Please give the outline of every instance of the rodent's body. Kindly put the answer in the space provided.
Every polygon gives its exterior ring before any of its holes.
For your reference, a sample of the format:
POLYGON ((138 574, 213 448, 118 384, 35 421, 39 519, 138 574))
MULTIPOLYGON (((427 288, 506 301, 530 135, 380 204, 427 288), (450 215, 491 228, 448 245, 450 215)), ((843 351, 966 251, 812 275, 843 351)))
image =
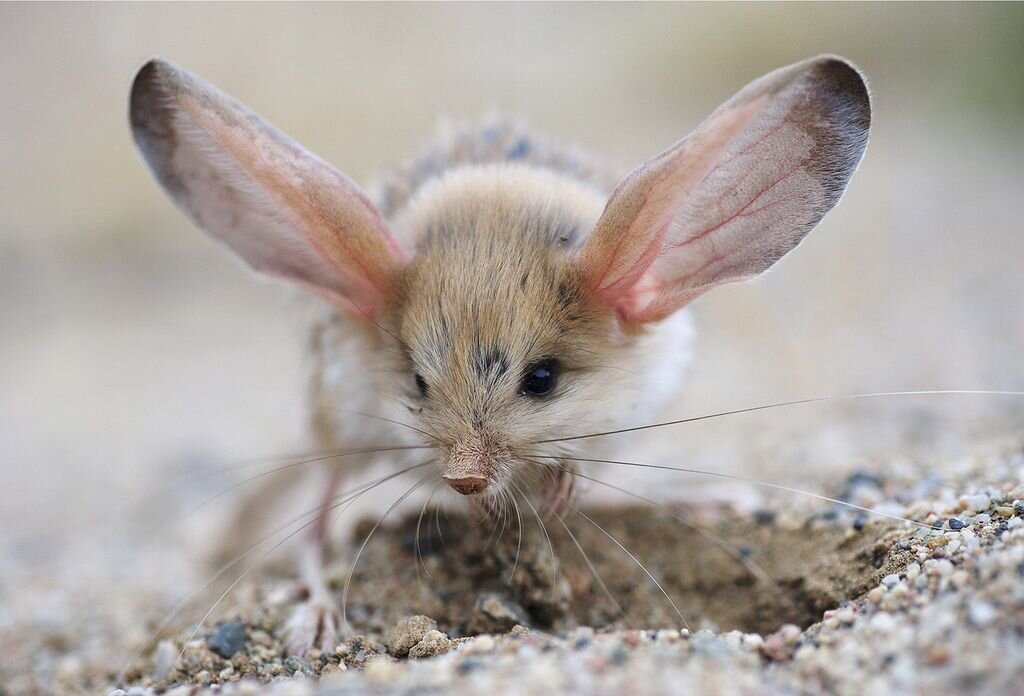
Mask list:
POLYGON ((612 176, 573 152, 501 126, 457 133, 385 179, 376 202, 341 172, 309 152, 231 97, 168 62, 153 59, 138 72, 129 108, 136 142, 160 183, 188 216, 261 272, 292 281, 324 300, 329 308, 313 330, 312 422, 322 445, 335 451, 319 523, 314 525, 303 568, 311 598, 292 616, 290 649, 305 653, 317 639, 328 650, 339 628, 336 603, 320 572, 325 523, 342 473, 367 462, 343 452, 412 443, 424 457, 421 483, 445 484, 492 511, 517 500, 556 512, 568 499, 579 465, 602 438, 575 436, 649 422, 665 402, 676 396, 694 346, 686 305, 709 288, 759 275, 796 246, 839 199, 864 154, 871 115, 868 89, 856 68, 835 56, 822 56, 773 71, 737 92, 690 135, 636 168, 611 191, 612 176))

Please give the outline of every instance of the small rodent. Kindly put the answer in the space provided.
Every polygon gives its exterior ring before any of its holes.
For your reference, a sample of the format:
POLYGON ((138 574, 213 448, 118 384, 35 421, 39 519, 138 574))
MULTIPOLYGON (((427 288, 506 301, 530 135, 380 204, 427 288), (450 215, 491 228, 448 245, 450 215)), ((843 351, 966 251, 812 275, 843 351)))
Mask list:
MULTIPOLYGON (((375 201, 341 172, 300 146, 237 101, 179 67, 154 58, 135 76, 130 99, 130 119, 136 143, 159 183, 194 223, 227 245, 256 270, 292 281, 324 299, 324 312, 313 328, 312 425, 319 445, 334 451, 359 451, 390 443, 424 447, 432 457, 429 482, 443 481, 459 493, 493 505, 524 490, 555 507, 565 492, 562 456, 588 456, 597 442, 584 438, 559 443, 560 437, 644 422, 678 393, 691 355, 693 334, 686 304, 715 285, 756 276, 794 248, 841 197, 866 148, 871 117, 869 92, 859 71, 844 59, 824 55, 773 71, 742 88, 687 137, 641 165, 610 192, 603 187, 608 175, 566 148, 540 141, 501 124, 456 133, 389 178, 375 201)), ((339 627, 338 609, 321 576, 324 524, 314 526, 301 569, 311 595, 289 623, 291 651, 333 646, 339 627)), ((347 469, 365 464, 365 457, 338 458, 324 492, 326 506, 347 469)))

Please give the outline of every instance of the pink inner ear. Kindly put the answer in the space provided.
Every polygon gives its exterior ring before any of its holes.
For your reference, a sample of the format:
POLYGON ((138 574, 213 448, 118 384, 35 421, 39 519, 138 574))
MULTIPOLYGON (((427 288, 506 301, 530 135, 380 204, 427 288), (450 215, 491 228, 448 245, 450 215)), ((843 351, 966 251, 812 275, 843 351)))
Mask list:
POLYGON ((667 286, 664 281, 648 271, 667 249, 688 244, 692 239, 677 239, 673 229, 679 226, 679 214, 693 194, 724 163, 719 156, 762 106, 767 97, 762 97, 723 113, 708 127, 698 131, 669 150, 641 165, 614 192, 583 253, 582 263, 594 292, 601 300, 615 309, 626 322, 650 321, 647 309, 656 304, 667 286))
POLYGON ((794 248, 837 201, 862 157, 870 124, 870 102, 864 82, 855 68, 835 57, 825 56, 777 70, 750 84, 711 115, 692 135, 640 167, 623 182, 611 198, 583 252, 581 262, 595 295, 618 312, 624 321, 633 323, 660 320, 715 285, 756 276, 794 248))
POLYGON ((326 298, 355 316, 376 316, 388 300, 395 272, 407 261, 405 253, 370 200, 354 182, 292 140, 243 105, 197 77, 164 61, 150 60, 135 77, 130 102, 130 118, 138 147, 155 175, 177 204, 197 225, 227 245, 256 270, 290 280, 326 298))
POLYGON ((191 97, 182 95, 182 105, 209 136, 226 150, 259 191, 270 199, 273 209, 266 214, 278 217, 296 232, 320 259, 334 269, 335 280, 329 283, 306 276, 312 269, 294 268, 295 248, 291 248, 287 232, 276 235, 276 249, 256 250, 257 238, 240 236, 238 244, 252 249, 248 254, 261 258, 264 271, 298 282, 353 314, 374 317, 389 295, 393 271, 405 262, 405 253, 368 197, 349 179, 329 165, 261 122, 226 120, 215 110, 212 114, 191 97))

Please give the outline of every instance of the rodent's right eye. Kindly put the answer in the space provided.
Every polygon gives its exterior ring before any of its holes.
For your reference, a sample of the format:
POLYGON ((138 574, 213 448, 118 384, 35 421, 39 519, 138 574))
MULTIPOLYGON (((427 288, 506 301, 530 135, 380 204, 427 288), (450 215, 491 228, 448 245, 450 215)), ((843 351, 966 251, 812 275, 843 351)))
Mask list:
POLYGON ((530 366, 522 379, 520 393, 533 397, 543 397, 549 395, 555 388, 557 381, 558 364, 555 360, 546 359, 530 366))
POLYGON ((419 373, 415 373, 414 376, 416 385, 419 391, 421 397, 426 397, 428 392, 428 386, 425 380, 419 373))

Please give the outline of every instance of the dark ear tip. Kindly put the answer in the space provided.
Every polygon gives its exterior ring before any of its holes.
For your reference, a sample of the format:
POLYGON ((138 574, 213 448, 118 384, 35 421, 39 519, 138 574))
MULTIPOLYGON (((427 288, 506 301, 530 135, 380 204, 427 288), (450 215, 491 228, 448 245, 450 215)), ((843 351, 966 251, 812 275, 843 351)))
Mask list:
POLYGON ((137 131, 139 127, 145 125, 168 107, 168 99, 182 88, 181 70, 171 63, 159 57, 153 57, 144 63, 137 71, 132 81, 129 99, 129 116, 132 127, 137 131))
POLYGON ((155 88, 160 84, 159 73, 162 61, 158 58, 152 58, 139 68, 132 81, 129 98, 129 117, 133 130, 137 133, 152 108, 154 101, 153 97, 155 88))
POLYGON ((145 85, 161 78, 162 74, 165 75, 173 69, 170 63, 158 57, 153 57, 146 61, 136 72, 132 82, 132 93, 145 85))
POLYGON ((172 64, 159 58, 152 58, 142 65, 134 76, 130 90, 128 116, 133 138, 144 159, 162 185, 173 193, 182 187, 172 169, 166 165, 176 145, 176 135, 171 117, 172 111, 173 90, 178 81, 175 76, 178 71, 172 64))
POLYGON ((857 125, 866 130, 871 126, 871 100, 867 82, 861 71, 851 62, 837 55, 824 55, 811 60, 816 76, 829 87, 831 92, 846 102, 857 125))

